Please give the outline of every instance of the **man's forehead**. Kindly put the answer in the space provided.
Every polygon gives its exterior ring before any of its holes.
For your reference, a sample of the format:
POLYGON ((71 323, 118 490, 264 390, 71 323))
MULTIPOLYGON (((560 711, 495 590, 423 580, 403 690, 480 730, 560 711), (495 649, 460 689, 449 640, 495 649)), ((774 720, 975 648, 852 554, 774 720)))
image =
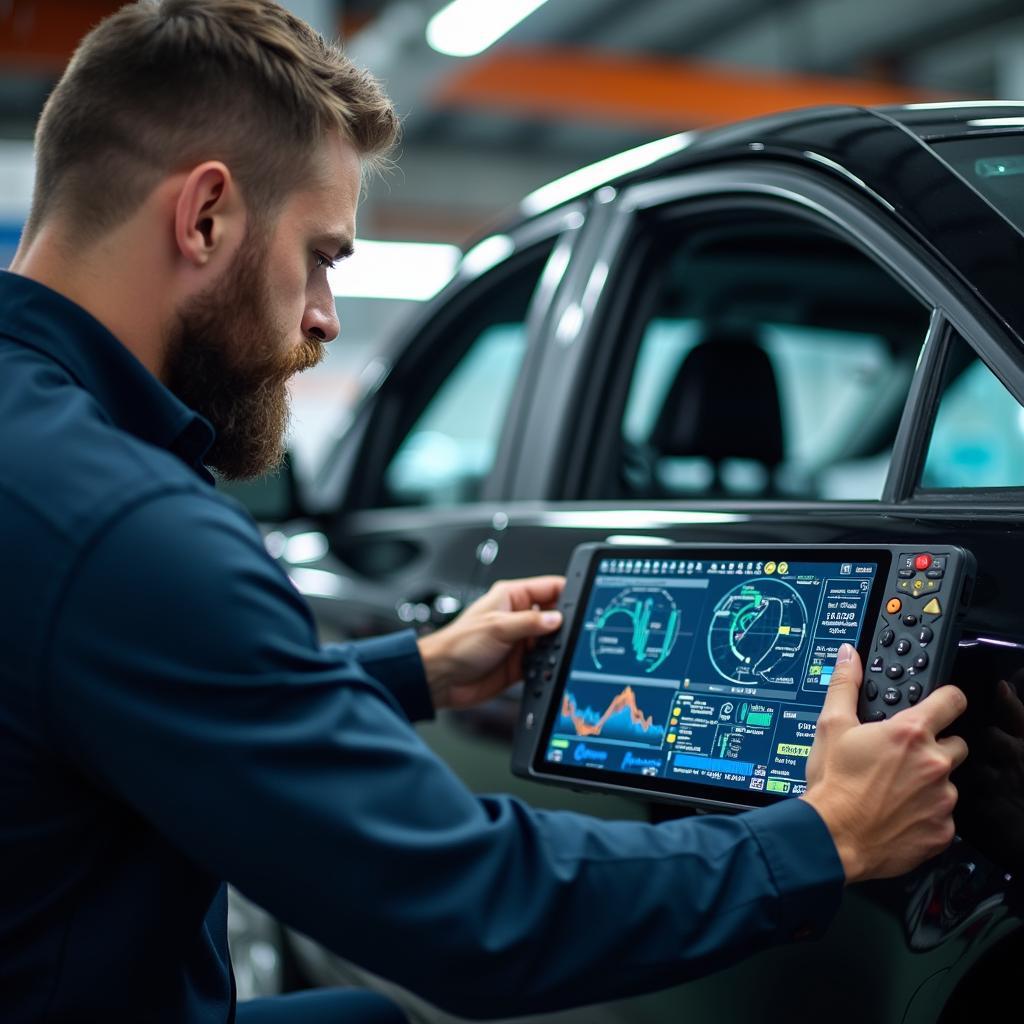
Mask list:
POLYGON ((355 220, 361 186, 361 161, 354 148, 343 140, 333 140, 324 143, 317 155, 315 172, 307 185, 294 193, 289 204, 292 212, 304 224, 307 231, 316 231, 327 238, 337 238, 339 248, 351 243, 355 229, 355 220))

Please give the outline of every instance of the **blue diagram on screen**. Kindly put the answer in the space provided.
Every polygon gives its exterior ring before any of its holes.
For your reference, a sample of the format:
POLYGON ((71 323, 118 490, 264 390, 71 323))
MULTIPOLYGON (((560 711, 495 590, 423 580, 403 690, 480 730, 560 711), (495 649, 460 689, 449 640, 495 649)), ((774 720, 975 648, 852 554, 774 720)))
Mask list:
POLYGON ((678 639, 681 613, 671 594, 665 588, 640 586, 623 589, 612 598, 595 620, 590 636, 590 650, 595 669, 605 671, 653 674, 669 658, 678 639))
POLYGON ((563 694, 559 716, 555 725, 555 732, 566 736, 618 741, 661 748, 665 736, 665 727, 675 694, 673 689, 573 681, 563 694))
POLYGON ((762 686, 770 681, 776 685, 794 685, 797 681, 797 672, 807 637, 808 613, 803 599, 793 586, 781 579, 763 577, 746 580, 730 589, 717 604, 713 612, 707 640, 709 657, 714 668, 723 678, 738 685, 762 686))

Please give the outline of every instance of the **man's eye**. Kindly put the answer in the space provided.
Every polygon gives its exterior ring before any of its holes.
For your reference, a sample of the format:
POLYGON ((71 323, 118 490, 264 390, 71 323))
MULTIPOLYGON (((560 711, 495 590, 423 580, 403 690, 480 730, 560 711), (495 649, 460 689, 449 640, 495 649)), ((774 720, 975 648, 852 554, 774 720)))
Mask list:
POLYGON ((316 269, 327 268, 332 270, 335 266, 335 261, 321 252, 314 250, 314 254, 316 269))

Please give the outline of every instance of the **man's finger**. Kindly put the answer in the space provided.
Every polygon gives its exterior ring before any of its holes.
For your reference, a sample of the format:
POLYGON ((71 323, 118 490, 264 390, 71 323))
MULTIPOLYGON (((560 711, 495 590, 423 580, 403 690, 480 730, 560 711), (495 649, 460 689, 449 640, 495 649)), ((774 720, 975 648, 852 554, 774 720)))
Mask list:
POLYGON ((511 607, 518 610, 530 608, 534 605, 545 607, 553 605, 560 597, 565 585, 564 576, 549 575, 504 581, 501 585, 508 596, 511 607))
POLYGON ((857 700, 863 677, 862 667, 859 655, 852 645, 844 643, 839 650, 822 709, 822 715, 831 718, 841 718, 853 724, 857 721, 857 700))
POLYGON ((914 707, 900 713, 904 715, 914 715, 921 719, 924 725, 934 734, 940 733, 947 728, 967 709, 967 698, 960 689, 950 684, 939 687, 914 707))
POLYGON ((552 632, 561 626, 562 614, 556 611, 545 611, 532 609, 527 611, 504 613, 496 619, 493 632, 498 639, 505 643, 514 644, 525 639, 541 636, 552 632))
POLYGON ((952 766, 954 769, 963 763, 966 759, 968 755, 968 747, 965 741, 961 737, 955 736, 950 736, 938 740, 938 745, 952 760, 952 766))

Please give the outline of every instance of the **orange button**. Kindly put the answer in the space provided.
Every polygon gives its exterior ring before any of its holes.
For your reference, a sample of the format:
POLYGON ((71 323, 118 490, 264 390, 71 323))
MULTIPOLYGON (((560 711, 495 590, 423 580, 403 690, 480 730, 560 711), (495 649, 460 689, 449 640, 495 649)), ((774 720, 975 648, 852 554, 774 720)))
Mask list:
POLYGON ((891 598, 886 606, 888 614, 895 614, 899 612, 902 606, 902 601, 898 598, 891 598))

